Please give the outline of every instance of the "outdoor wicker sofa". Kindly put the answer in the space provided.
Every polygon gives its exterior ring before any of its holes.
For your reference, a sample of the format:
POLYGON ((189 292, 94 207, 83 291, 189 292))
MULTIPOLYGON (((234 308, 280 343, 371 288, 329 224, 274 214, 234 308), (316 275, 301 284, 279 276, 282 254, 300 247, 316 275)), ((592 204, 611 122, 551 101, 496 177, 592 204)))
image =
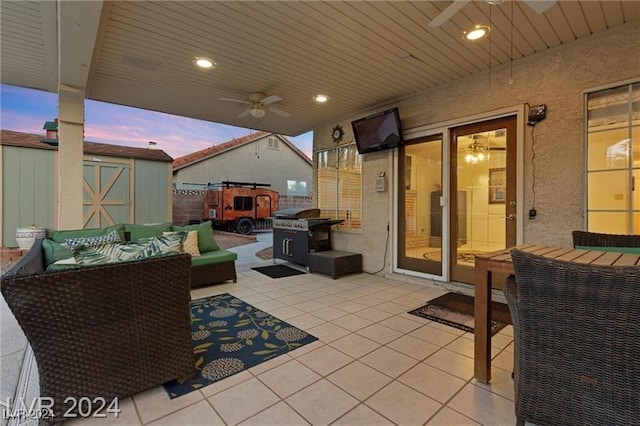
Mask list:
POLYGON ((640 235, 611 234, 590 232, 586 231, 573 231, 572 235, 574 247, 596 247, 600 248, 613 247, 640 247, 640 235))
MULTIPOLYGON (((197 231, 198 239, 199 253, 191 258, 191 288, 207 286, 230 280, 237 283, 237 276, 235 266, 237 254, 231 251, 220 248, 215 241, 210 221, 186 226, 178 226, 167 223, 161 224, 141 225, 137 224, 121 223, 101 228, 66 230, 52 230, 50 237, 44 240, 45 267, 48 271, 51 263, 72 256, 72 252, 60 247, 68 238, 94 238, 107 235, 114 230, 120 233, 124 242, 136 242, 140 238, 163 236, 164 232, 179 231, 197 231)), ((56 266, 58 270, 70 267, 66 265, 56 266)))
POLYGON ((519 425, 523 425, 525 421, 540 425, 640 425, 640 267, 634 266, 617 267, 580 264, 550 259, 513 249, 511 253, 516 274, 507 279, 504 290, 514 324, 515 410, 519 425))
POLYGON ((31 345, 38 366, 41 396, 55 400, 53 418, 43 421, 50 424, 64 420, 64 414, 73 402, 83 398, 103 398, 109 403, 116 397, 121 399, 174 379, 192 374, 195 370, 190 327, 190 284, 191 260, 188 254, 154 257, 143 260, 93 266, 58 272, 44 272, 41 240, 37 241, 21 261, 1 277, 1 292, 31 345))

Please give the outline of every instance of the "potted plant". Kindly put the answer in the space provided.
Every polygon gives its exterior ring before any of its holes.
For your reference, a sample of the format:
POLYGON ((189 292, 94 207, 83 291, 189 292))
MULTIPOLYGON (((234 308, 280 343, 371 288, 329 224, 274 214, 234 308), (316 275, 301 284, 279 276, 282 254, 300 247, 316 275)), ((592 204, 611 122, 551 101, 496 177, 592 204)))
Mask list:
POLYGON ((46 238, 46 228, 37 226, 34 224, 29 225, 31 226, 25 227, 18 227, 16 230, 16 240, 20 249, 22 250, 26 250, 30 249, 34 242, 38 238, 46 238))

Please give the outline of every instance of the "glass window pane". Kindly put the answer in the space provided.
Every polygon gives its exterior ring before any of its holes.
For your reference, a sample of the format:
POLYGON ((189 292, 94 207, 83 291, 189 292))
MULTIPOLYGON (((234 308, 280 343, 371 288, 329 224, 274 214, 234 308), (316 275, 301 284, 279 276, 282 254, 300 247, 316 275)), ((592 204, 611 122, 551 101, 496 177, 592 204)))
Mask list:
POLYGON ((506 159, 506 129, 500 129, 493 131, 480 133, 458 137, 457 170, 458 208, 457 238, 458 263, 469 263, 468 258, 460 255, 477 252, 498 250, 506 246, 505 205, 506 159))
POLYGON ((628 127, 622 129, 612 130, 601 132, 590 133, 588 136, 588 170, 617 169, 629 167, 629 147, 630 143, 628 127))
POLYGON ((633 172, 633 176, 632 199, 632 204, 631 208, 636 211, 640 211, 640 170, 636 168, 633 172))
POLYGON ((586 147, 587 155, 587 191, 588 230, 595 232, 627 233, 636 232, 640 223, 636 224, 637 216, 640 209, 640 191, 635 191, 636 181, 640 186, 640 84, 636 83, 590 93, 587 100, 588 132, 586 147))
POLYGON ((338 201, 338 218, 346 221, 338 226, 342 229, 361 229, 361 177, 360 156, 357 152, 355 145, 351 144, 340 148, 338 191, 339 196, 338 201))
POLYGON ((318 186, 317 190, 318 198, 318 207, 321 211, 321 215, 335 220, 337 213, 337 150, 333 149, 317 153, 318 181, 318 186))
POLYGON ((588 173, 588 210, 627 210, 629 206, 628 204, 629 190, 629 177, 627 169, 622 171, 618 171, 596 172, 588 173))
POLYGON ((636 212, 635 212, 632 217, 633 219, 632 233, 635 234, 640 234, 640 213, 636 212))
POLYGON ((589 95, 588 106, 588 126, 590 131, 602 126, 614 124, 620 124, 627 125, 629 121, 629 85, 601 91, 589 95))
POLYGON ((640 83, 632 84, 632 92, 631 96, 632 100, 632 118, 631 116, 633 126, 637 126, 640 125, 640 83))
MULTIPOLYGON (((441 262, 442 234, 442 208, 439 203, 442 195, 442 143, 441 138, 430 142, 405 146, 405 254, 407 258, 426 259, 441 262)), ((430 272, 441 274, 441 268, 430 272)))
MULTIPOLYGON (((321 215, 328 218, 345 220, 344 224, 338 225, 342 229, 361 229, 361 157, 358 153, 355 144, 345 146, 324 151, 317 153, 318 192, 318 206, 321 210, 321 215)), ((300 182, 301 186, 306 192, 306 183, 300 182)))
POLYGON ((588 213, 588 229, 592 232, 619 234, 628 234, 628 219, 629 215, 625 212, 592 212, 588 213))
POLYGON ((640 126, 638 127, 634 127, 631 132, 632 136, 631 144, 632 148, 633 158, 633 167, 640 167, 640 126))

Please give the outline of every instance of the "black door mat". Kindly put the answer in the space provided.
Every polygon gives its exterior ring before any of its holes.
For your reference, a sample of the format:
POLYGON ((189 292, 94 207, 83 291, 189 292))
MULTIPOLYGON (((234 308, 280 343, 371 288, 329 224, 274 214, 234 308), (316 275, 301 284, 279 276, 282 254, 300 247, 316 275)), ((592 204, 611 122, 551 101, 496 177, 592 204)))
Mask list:
POLYGON ((279 278, 298 275, 305 274, 307 273, 290 267, 285 265, 273 265, 269 266, 250 268, 257 271, 272 278, 279 278))
MULTIPOLYGON (((425 318, 460 329, 467 332, 474 332, 475 323, 474 316, 474 297, 452 292, 431 300, 423 306, 408 312, 408 313, 425 318)), ((509 324, 512 324, 510 312, 508 306, 503 303, 491 301, 491 335, 495 334, 509 324)))

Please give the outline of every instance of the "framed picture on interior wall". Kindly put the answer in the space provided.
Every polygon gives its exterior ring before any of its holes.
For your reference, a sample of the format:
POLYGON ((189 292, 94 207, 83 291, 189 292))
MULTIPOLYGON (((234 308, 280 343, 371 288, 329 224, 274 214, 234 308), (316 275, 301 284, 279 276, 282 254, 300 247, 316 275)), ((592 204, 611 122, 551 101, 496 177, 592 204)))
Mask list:
POLYGON ((506 202, 506 168, 495 168, 493 169, 489 169, 489 204, 498 204, 506 202))

